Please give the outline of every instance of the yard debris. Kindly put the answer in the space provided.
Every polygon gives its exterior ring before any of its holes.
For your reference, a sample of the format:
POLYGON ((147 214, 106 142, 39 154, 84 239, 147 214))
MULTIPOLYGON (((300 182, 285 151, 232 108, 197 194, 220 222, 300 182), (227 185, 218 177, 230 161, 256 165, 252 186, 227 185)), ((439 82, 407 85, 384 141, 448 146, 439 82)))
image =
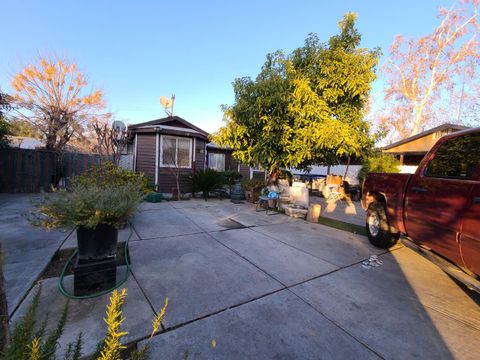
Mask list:
POLYGON ((383 261, 379 259, 377 255, 371 255, 369 259, 362 262, 362 267, 366 269, 369 269, 373 267, 378 267, 383 264, 383 261))

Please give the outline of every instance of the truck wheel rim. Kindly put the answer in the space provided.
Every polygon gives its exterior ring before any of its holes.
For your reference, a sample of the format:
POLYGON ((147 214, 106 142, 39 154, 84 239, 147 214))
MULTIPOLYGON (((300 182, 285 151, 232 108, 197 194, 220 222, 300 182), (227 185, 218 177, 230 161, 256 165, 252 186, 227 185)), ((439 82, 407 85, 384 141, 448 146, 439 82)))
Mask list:
POLYGON ((379 232, 380 228, 380 221, 378 215, 379 214, 373 213, 369 215, 368 223, 369 231, 372 236, 377 236, 379 232))

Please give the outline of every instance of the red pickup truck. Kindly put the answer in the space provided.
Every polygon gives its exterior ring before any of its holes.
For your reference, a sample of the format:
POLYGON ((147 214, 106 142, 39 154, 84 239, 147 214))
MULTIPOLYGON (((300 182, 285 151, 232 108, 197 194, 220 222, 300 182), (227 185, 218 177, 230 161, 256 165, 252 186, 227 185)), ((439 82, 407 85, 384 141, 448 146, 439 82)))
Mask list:
POLYGON ((362 207, 367 211, 366 220, 367 235, 371 243, 377 247, 388 248, 394 245, 401 235, 412 241, 418 247, 449 261, 474 278, 480 278, 480 127, 458 132, 442 137, 423 159, 414 174, 372 173, 368 174, 363 184, 362 207))

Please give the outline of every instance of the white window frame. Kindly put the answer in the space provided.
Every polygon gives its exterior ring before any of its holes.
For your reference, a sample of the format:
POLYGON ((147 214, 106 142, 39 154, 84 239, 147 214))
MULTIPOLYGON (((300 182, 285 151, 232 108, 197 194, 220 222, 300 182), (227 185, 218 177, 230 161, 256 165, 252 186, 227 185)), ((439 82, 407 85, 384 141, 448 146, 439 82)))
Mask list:
POLYGON ((224 153, 214 152, 210 152, 208 155, 208 168, 214 169, 218 171, 225 171, 226 167, 226 154, 224 153), (215 167, 212 167, 212 165, 210 162, 210 155, 216 156, 217 155, 223 157, 223 170, 220 170, 215 167))
POLYGON ((192 168, 192 138, 174 136, 166 135, 161 135, 160 147, 159 152, 160 150, 160 162, 159 167, 170 168, 192 168), (174 139, 175 141, 175 161, 178 162, 178 140, 188 140, 189 142, 189 165, 187 166, 181 166, 165 164, 163 162, 163 145, 164 139, 174 139))

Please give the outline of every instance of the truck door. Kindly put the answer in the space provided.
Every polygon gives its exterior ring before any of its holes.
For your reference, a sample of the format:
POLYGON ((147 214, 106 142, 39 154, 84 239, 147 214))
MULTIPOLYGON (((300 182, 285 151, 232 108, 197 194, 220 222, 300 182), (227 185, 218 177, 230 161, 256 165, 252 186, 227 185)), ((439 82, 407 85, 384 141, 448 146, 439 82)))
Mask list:
POLYGON ((415 241, 428 247, 458 264, 463 264, 459 245, 462 220, 468 206, 472 189, 475 183, 475 173, 479 158, 478 154, 480 147, 480 133, 470 133, 465 135, 451 138, 442 143, 429 162, 414 175, 408 187, 405 208, 405 225, 408 233, 415 241))
POLYGON ((478 275, 480 275, 480 181, 473 187, 469 200, 468 208, 465 214, 463 222, 460 245, 465 267, 469 270, 478 275))

